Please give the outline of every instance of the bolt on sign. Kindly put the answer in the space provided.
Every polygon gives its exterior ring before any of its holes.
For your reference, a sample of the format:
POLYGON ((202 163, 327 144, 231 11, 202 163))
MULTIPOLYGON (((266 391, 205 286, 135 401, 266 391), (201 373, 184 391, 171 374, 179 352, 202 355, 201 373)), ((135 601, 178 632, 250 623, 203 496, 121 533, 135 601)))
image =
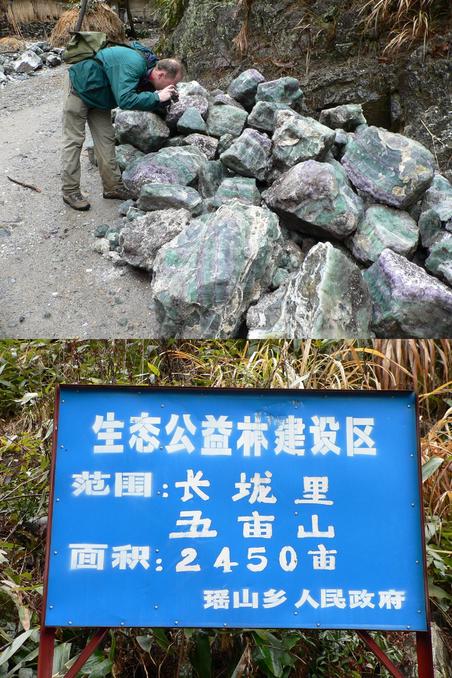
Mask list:
POLYGON ((63 386, 59 391, 45 607, 45 627, 169 627, 326 628, 345 629, 428 630, 422 530, 416 399, 412 392, 189 389, 63 386))

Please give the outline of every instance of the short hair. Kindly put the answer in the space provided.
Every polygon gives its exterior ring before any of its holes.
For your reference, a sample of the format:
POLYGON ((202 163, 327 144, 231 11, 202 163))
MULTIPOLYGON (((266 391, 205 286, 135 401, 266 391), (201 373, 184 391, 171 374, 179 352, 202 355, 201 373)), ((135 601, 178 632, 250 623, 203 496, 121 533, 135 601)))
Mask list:
POLYGON ((165 58, 158 61, 156 65, 157 69, 165 72, 170 78, 175 78, 179 75, 183 75, 183 66, 181 62, 176 59, 169 58, 165 58))

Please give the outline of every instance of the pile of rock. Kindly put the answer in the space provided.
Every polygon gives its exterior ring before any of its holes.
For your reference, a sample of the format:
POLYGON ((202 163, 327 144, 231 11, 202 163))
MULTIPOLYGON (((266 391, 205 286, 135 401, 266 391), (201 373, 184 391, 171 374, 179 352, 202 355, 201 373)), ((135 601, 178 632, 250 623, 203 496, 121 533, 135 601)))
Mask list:
POLYGON ((95 245, 104 254, 114 249, 117 263, 126 263, 150 272, 150 298, 156 307, 162 336, 194 337, 292 337, 451 336, 452 325, 452 185, 436 172, 433 155, 415 140, 367 125, 360 105, 348 104, 322 111, 318 120, 303 115, 303 95, 295 78, 287 77, 269 82, 254 68, 239 75, 225 91, 208 91, 196 81, 179 84, 180 100, 171 105, 165 116, 140 111, 116 111, 117 159, 123 171, 123 181, 135 199, 121 207, 125 222, 95 245))
POLYGON ((37 42, 28 45, 26 50, 21 52, 7 53, 0 53, 0 85, 4 86, 10 81, 26 79, 37 71, 43 68, 54 68, 62 64, 62 60, 61 55, 64 49, 54 48, 47 42, 37 42))

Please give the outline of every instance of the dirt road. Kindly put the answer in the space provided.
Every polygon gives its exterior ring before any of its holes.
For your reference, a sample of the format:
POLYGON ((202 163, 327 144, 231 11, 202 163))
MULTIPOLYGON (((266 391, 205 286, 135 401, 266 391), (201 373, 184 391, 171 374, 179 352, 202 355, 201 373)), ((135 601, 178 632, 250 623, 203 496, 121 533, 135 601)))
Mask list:
POLYGON ((156 319, 149 306, 151 300, 148 278, 128 269, 114 267, 111 262, 93 251, 95 227, 101 224, 114 224, 118 219, 118 201, 103 200, 100 180, 97 170, 90 167, 85 151, 82 163, 82 189, 89 197, 92 207, 89 212, 76 212, 65 206, 61 199, 60 180, 60 165, 62 92, 65 69, 43 71, 27 81, 8 84, 0 93, 0 338, 135 337, 154 337, 158 335, 156 319), (42 192, 38 193, 11 183, 6 176, 40 187, 42 192))

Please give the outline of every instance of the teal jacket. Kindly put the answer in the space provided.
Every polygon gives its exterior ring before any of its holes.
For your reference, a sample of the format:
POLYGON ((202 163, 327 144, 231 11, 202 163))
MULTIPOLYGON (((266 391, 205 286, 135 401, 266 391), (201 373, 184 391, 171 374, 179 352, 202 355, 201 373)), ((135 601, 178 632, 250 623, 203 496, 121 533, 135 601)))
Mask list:
POLYGON ((138 92, 138 87, 141 80, 147 73, 147 60, 134 49, 120 46, 114 46, 102 49, 97 54, 95 59, 85 59, 70 67, 69 74, 72 86, 78 96, 91 108, 107 110, 117 107, 126 110, 134 110, 151 111, 160 108, 160 101, 158 95, 153 92, 147 91, 138 92))

